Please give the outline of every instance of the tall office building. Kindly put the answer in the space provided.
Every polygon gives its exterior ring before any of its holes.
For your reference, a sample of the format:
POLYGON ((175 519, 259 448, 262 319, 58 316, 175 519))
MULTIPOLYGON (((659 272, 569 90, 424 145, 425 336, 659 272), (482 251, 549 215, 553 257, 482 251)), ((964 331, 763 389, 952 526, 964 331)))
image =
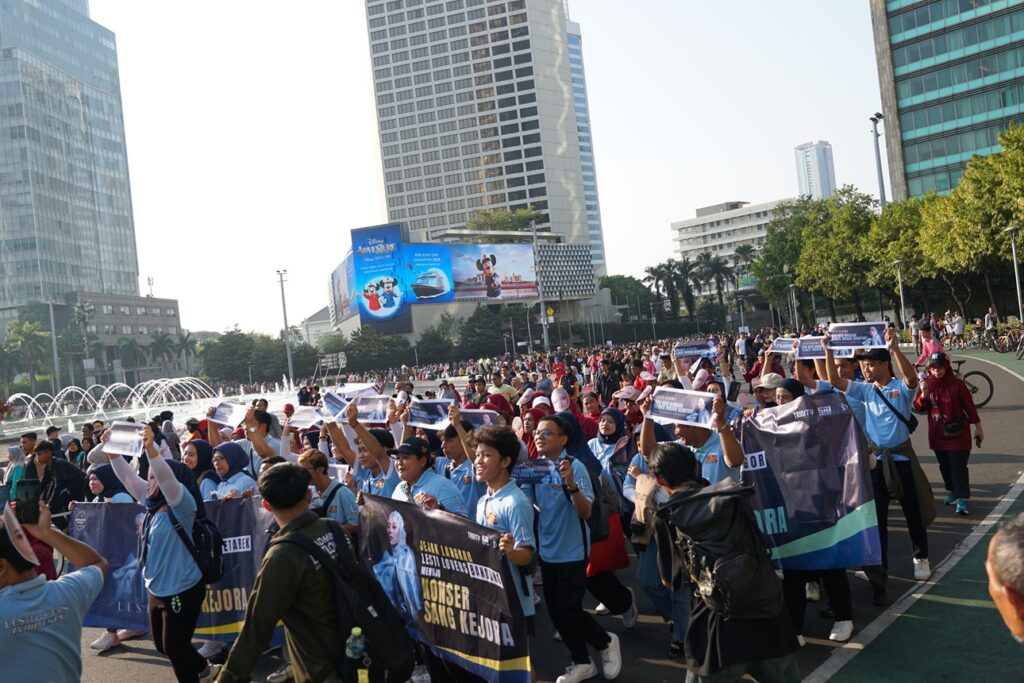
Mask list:
POLYGON ((582 50, 582 34, 578 23, 569 21, 567 27, 570 69, 573 101, 576 115, 576 126, 578 131, 587 226, 596 276, 606 274, 606 262, 600 206, 596 177, 596 166, 594 158, 593 142, 582 50))
POLYGON ((800 196, 810 196, 815 199, 825 199, 832 195, 836 188, 835 175, 831 145, 826 140, 801 144, 795 148, 796 167, 800 196))
POLYGON ((970 157, 1000 151, 997 137, 1011 122, 1024 120, 1024 0, 940 0, 929 2, 906 0, 870 0, 892 193, 895 199, 922 195, 933 190, 944 194, 955 188, 970 157))
POLYGON ((411 241, 424 242, 451 239, 477 211, 501 208, 516 209, 532 206, 543 214, 536 228, 549 239, 571 245, 594 245, 595 270, 602 274, 604 259, 596 187, 581 61, 568 32, 563 0, 367 0, 366 7, 389 220, 406 224, 411 241))
POLYGON ((138 269, 115 41, 113 33, 88 18, 88 0, 5 0, 0 3, 0 331, 16 314, 15 307, 64 295, 74 290, 119 295, 138 295, 138 269))

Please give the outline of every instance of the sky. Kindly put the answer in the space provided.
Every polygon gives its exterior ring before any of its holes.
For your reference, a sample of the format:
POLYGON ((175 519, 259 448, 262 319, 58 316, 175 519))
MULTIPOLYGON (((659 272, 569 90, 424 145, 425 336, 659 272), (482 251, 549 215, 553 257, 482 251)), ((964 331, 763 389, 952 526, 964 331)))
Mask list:
MULTIPOLYGON (((91 18, 116 33, 142 292, 167 297, 179 299, 182 327, 194 331, 239 328, 275 334, 283 327, 277 270, 285 270, 288 323, 295 325, 327 304, 329 274, 346 254, 349 229, 386 222, 363 0, 179 0, 173 3, 91 0, 91 18)), ((694 217, 696 208, 736 200, 754 203, 795 196, 798 188, 793 147, 811 140, 832 143, 837 182, 878 194, 869 116, 881 108, 868 6, 863 0, 736 0, 726 3, 685 0, 570 0, 570 18, 580 22, 609 273, 642 276, 645 268, 670 256, 671 222, 694 217)))

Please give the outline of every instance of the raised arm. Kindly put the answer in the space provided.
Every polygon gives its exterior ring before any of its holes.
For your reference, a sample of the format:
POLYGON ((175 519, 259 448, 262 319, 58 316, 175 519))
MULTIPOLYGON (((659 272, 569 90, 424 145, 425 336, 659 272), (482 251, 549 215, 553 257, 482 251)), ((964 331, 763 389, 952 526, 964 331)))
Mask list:
POLYGON ((714 417, 711 426, 719 435, 727 465, 734 468, 741 466, 745 459, 743 449, 736 439, 730 426, 726 423, 725 408, 725 403, 721 398, 716 396, 712 406, 714 417))
POLYGON ((829 383, 837 389, 845 393, 848 389, 849 385, 849 381, 840 376, 838 369, 835 365, 833 352, 829 344, 829 339, 826 335, 821 342, 826 354, 825 367, 829 383))
POLYGON ((389 457, 386 449, 358 420, 358 409, 354 400, 346 408, 346 417, 348 424, 355 432, 358 439, 367 449, 370 454, 377 462, 383 470, 387 470, 389 466, 389 457))
POLYGON ((794 367, 795 377, 799 382, 812 391, 816 389, 817 385, 817 381, 812 377, 809 369, 799 360, 797 360, 794 367))
POLYGON ((470 435, 464 429, 462 423, 461 410, 453 403, 449 408, 448 417, 456 432, 466 455, 472 462, 474 460, 471 439, 470 435))
POLYGON ((208 419, 215 413, 216 409, 215 407, 210 407, 207 412, 207 431, 208 440, 212 447, 215 448, 222 443, 224 440, 220 432, 220 428, 219 424, 211 421, 208 419))
POLYGON ((912 363, 902 352, 899 348, 899 340, 895 328, 886 328, 885 336, 887 345, 907 387, 915 390, 919 382, 915 369, 912 363))
MULTIPOLYGON (((109 453, 105 454, 116 475, 125 487, 129 494, 137 501, 143 501, 146 497, 146 481, 139 476, 128 462, 122 455, 109 453)), ((104 442, 110 437, 108 433, 102 437, 104 442)))
POLYGON ((348 437, 344 433, 342 429, 334 420, 325 422, 325 427, 328 434, 335 449, 349 467, 353 468, 356 461, 356 454, 352 447, 348 437))
POLYGON ((23 525, 35 538, 59 552, 78 569, 90 566, 97 566, 105 577, 109 572, 109 567, 107 561, 95 549, 81 541, 71 538, 52 526, 51 521, 51 514, 49 508, 44 502, 39 501, 39 518, 37 523, 23 525))
POLYGON ((144 438, 146 454, 149 460, 150 470, 153 474, 161 491, 169 506, 173 507, 180 503, 186 492, 185 488, 177 479, 167 462, 153 445, 152 431, 147 427, 144 438))
POLYGON ((652 396, 647 396, 640 405, 640 409, 644 417, 640 433, 638 445, 638 450, 646 457, 650 457, 656 444, 656 437, 654 423, 647 415, 652 402, 652 396))

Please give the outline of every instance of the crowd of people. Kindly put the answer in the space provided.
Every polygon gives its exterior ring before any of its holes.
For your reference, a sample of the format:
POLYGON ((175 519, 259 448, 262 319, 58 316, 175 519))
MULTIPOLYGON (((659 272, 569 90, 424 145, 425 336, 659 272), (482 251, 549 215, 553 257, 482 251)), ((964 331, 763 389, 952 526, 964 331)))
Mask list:
MULTIPOLYGON (((290 424, 297 406, 254 401, 239 425, 219 425, 208 414, 188 416, 180 429, 169 411, 139 425, 143 453, 132 459, 105 449, 111 432, 101 421, 83 425, 80 435, 24 434, 3 478, 15 499, 25 480, 40 481, 40 521, 19 525, 7 515, 0 536, 0 616, 26 618, 24 628, 0 630, 0 651, 11 680, 39 679, 40 666, 53 668, 46 680, 79 680, 82 664, 79 642, 82 616, 102 586, 105 560, 62 533, 75 502, 139 503, 147 512, 138 534, 152 638, 180 681, 248 681, 279 620, 284 623, 286 665, 266 680, 331 681, 345 677, 326 642, 341 646, 353 625, 333 608, 334 582, 329 570, 294 543, 271 543, 250 596, 244 625, 232 645, 211 639, 197 649, 192 642, 206 587, 203 571, 181 529, 191 529, 209 500, 258 497, 275 518, 274 540, 296 533, 315 539, 340 532, 333 545, 340 554, 360 532, 360 508, 368 496, 386 497, 452 513, 500 532, 502 550, 531 633, 536 612, 543 608, 568 653, 560 683, 621 676, 623 659, 618 630, 634 628, 642 611, 651 611, 667 623, 666 653, 685 662, 688 681, 799 681, 795 654, 804 643, 804 611, 825 590, 833 625, 826 637, 841 644, 855 632, 848 570, 864 570, 876 605, 888 603, 888 515, 890 500, 901 505, 913 547, 913 577, 929 579, 928 526, 936 514, 934 502, 910 438, 918 412, 927 422, 928 436, 956 513, 969 515, 969 454, 985 438, 981 420, 937 336, 922 322, 914 326, 919 368, 900 348, 895 328, 885 331, 885 345, 838 359, 824 337, 825 358, 799 361, 771 350, 776 337, 815 335, 825 330, 774 330, 486 359, 454 367, 396 369, 383 420, 361 421, 355 402, 306 429, 290 424), (882 555, 879 566, 775 571, 756 526, 730 525, 727 533, 708 538, 720 515, 751 517, 750 488, 739 481, 745 456, 738 435, 742 422, 813 393, 843 393, 870 448, 865 456, 876 503, 882 555), (710 425, 663 424, 648 415, 658 387, 714 393, 710 425), (721 599, 728 586, 705 586, 711 573, 698 556, 708 547, 744 555, 757 590, 721 599), (451 399, 446 427, 434 430, 409 425, 414 400, 451 399), (552 465, 538 481, 518 482, 512 474, 518 462, 544 459, 552 465), (462 411, 492 410, 496 424, 475 428, 462 411), (742 417, 727 421, 727 404, 736 404, 734 384, 748 396, 742 417), (57 577, 52 560, 55 549, 71 560, 77 571, 57 577), (684 358, 676 348, 706 342, 708 353, 684 358), (646 604, 622 581, 633 570, 646 604), (600 603, 593 613, 583 608, 587 593, 600 603), (615 629, 594 615, 618 616, 615 629), (344 477, 331 476, 335 465, 344 465, 344 477), (595 522, 607 524, 597 540, 595 522)), ((1017 519, 995 537, 988 564, 992 596, 1016 637, 1024 636, 1024 587, 1019 570, 1024 522, 1017 519)), ((401 518, 388 522, 394 545, 372 572, 408 624, 415 616, 416 561, 403 550, 401 518)), ((382 680, 481 681, 421 644, 413 671, 392 670, 382 680)), ((91 644, 102 652, 143 633, 110 627, 91 644)), ((308 382, 294 399, 299 406, 324 406, 321 388, 308 382)), ((384 383, 386 375, 351 378, 384 383)))

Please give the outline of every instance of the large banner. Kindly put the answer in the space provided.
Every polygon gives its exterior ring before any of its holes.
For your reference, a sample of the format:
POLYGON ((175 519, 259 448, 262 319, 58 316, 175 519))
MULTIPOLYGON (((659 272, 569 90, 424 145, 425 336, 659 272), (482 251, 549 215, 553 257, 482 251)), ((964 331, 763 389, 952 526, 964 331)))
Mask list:
MULTIPOLYGON (((87 613, 84 624, 90 627, 124 628, 148 632, 147 597, 138 556, 138 540, 145 514, 141 506, 133 504, 78 503, 72 513, 69 528, 71 535, 95 548, 109 562, 110 570, 100 594, 87 613)), ((249 597, 266 547, 267 531, 274 519, 256 499, 240 499, 205 501, 206 514, 217 526, 223 538, 224 577, 208 590, 195 634, 200 638, 232 641, 241 629, 249 597)), ((280 629, 275 635, 275 641, 280 642, 280 629)))
POLYGON ((372 326, 384 333, 402 333, 412 331, 411 310, 407 295, 407 282, 401 254, 402 245, 400 224, 390 224, 351 231, 353 267, 356 288, 359 298, 360 324, 372 326))
POLYGON ((773 561, 783 569, 805 570, 856 567, 881 564, 881 553, 869 466, 870 455, 864 437, 844 396, 834 393, 806 396, 785 405, 760 411, 742 423, 741 440, 746 457, 742 470, 742 482, 755 484, 753 504, 758 521, 772 551, 773 561))
POLYGON ((539 293, 532 244, 460 244, 450 246, 451 271, 455 281, 455 301, 486 301, 528 300, 539 298, 539 293))
POLYGON ((498 546, 500 533, 446 512, 428 510, 416 505, 368 495, 360 511, 360 556, 365 565, 372 570, 406 621, 412 635, 429 646, 439 656, 487 680, 505 683, 528 683, 531 677, 526 624, 506 561, 498 546))
POLYGON ((355 288, 353 258, 351 254, 331 273, 331 292, 330 311, 332 318, 332 324, 338 324, 358 313, 358 299, 355 288))

